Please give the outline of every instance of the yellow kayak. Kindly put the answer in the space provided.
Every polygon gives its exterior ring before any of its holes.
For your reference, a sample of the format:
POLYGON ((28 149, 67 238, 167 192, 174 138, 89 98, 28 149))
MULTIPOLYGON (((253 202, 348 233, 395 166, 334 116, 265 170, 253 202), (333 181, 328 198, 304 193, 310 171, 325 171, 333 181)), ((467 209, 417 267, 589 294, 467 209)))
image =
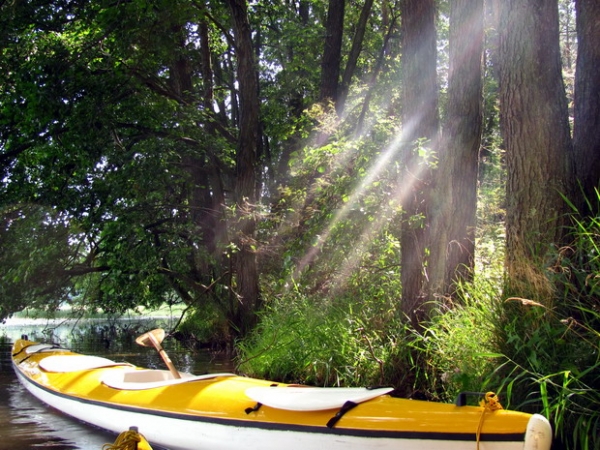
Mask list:
POLYGON ((541 415, 504 410, 493 394, 488 394, 481 406, 463 406, 462 401, 457 404, 446 404, 395 398, 391 388, 314 388, 294 386, 238 376, 230 373, 196 375, 165 370, 149 370, 99 357, 78 354, 51 344, 41 344, 22 339, 14 344, 12 354, 14 369, 21 383, 35 396, 50 406, 78 419, 116 433, 135 425, 150 443, 176 450, 222 449, 227 450, 290 450, 322 447, 328 450, 365 448, 419 450, 442 448, 446 450, 549 450, 552 434, 548 421, 541 415))

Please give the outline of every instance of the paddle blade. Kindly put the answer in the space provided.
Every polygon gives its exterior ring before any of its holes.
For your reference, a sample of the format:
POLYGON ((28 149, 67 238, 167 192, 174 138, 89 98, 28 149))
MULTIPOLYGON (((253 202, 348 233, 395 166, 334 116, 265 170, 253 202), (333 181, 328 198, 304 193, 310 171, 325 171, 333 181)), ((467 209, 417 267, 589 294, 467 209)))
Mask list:
POLYGON ((154 347, 154 344, 150 335, 151 335, 158 344, 162 343, 165 337, 165 331, 162 329, 156 329, 148 332, 136 338, 136 343, 141 346, 146 347, 154 347))

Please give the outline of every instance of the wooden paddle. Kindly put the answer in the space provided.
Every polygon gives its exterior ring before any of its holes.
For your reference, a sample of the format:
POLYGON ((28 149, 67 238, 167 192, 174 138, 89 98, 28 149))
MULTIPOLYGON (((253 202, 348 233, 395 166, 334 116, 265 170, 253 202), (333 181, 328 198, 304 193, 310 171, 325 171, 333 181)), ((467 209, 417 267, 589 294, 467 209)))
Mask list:
POLYGON ((165 363, 171 373, 173 377, 178 379, 182 377, 181 376, 175 367, 167 354, 163 348, 162 349, 161 343, 164 339, 165 335, 165 331, 162 329, 156 329, 143 334, 136 339, 136 343, 144 347, 154 347, 157 351, 165 363))

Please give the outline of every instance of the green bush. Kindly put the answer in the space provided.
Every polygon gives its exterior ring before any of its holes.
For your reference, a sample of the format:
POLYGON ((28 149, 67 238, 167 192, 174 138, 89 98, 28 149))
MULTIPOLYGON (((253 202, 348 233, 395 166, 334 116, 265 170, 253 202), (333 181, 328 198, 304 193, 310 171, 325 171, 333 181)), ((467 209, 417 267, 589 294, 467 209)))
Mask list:
MULTIPOLYGON (((482 279, 478 279, 473 282, 459 286, 459 302, 450 306, 440 307, 432 319, 417 332, 413 330, 413 346, 420 352, 422 361, 421 366, 426 372, 425 383, 432 397, 445 401, 452 401, 460 391, 484 391, 487 376, 495 367, 496 359, 493 337, 494 296, 498 294, 494 286, 482 279)), ((491 391, 495 388, 490 386, 491 391)))
POLYGON ((179 332, 188 337, 193 337, 194 341, 204 344, 215 344, 228 342, 229 334, 227 321, 222 312, 214 303, 208 302, 200 308, 195 308, 192 312, 187 314, 182 322, 177 328, 179 332))
POLYGON ((260 324, 244 342, 238 343, 239 357, 239 370, 249 375, 262 377, 282 382, 327 386, 369 385, 380 384, 384 361, 391 348, 391 342, 386 342, 385 334, 378 330, 368 329, 360 318, 360 314, 355 314, 350 307, 344 308, 313 300, 296 293, 288 296, 270 305, 261 316, 260 324))

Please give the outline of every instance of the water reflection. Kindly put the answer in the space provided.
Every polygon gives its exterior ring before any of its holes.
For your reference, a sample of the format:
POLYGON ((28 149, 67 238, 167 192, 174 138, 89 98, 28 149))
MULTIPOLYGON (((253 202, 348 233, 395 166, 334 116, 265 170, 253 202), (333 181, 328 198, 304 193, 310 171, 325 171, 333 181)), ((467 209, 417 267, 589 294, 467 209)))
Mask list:
MULTIPOLYGON (((0 450, 29 450, 50 448, 56 450, 100 450, 103 444, 115 442, 115 435, 82 423, 48 407, 28 393, 17 380, 11 365, 10 354, 12 343, 25 333, 33 340, 57 343, 82 353, 100 355, 118 361, 126 361, 139 366, 164 369, 162 360, 154 350, 137 346, 134 341, 138 334, 158 326, 168 327, 167 319, 148 321, 77 321, 35 321, 29 319, 10 321, 0 327, 0 450)), ((228 356, 207 351, 193 351, 184 347, 172 339, 166 339, 163 344, 173 362, 179 370, 199 374, 211 372, 229 372, 235 370, 228 356)))
POLYGON ((0 449, 27 449, 50 448, 63 450, 78 449, 100 449, 104 443, 111 442, 115 439, 114 435, 85 425, 77 421, 70 419, 58 412, 47 407, 32 396, 18 383, 14 377, 10 377, 4 372, 0 381, 0 398, 9 400, 0 402, 0 434, 2 438, 0 442, 0 449))
POLYGON ((103 444, 114 441, 115 435, 83 424, 47 407, 31 395, 25 389, 17 380, 10 363, 10 342, 4 341, 0 346, 0 450, 24 450, 44 448, 50 448, 58 450, 69 450, 74 449, 97 450, 101 449, 103 444))

